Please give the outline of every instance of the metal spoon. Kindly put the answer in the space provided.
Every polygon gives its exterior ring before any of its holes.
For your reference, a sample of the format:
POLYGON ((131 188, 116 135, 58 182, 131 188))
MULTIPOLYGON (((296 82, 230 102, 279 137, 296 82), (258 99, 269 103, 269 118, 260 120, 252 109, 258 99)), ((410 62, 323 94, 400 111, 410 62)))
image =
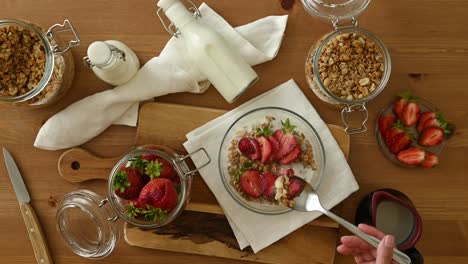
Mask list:
MULTIPOLYGON (((377 248, 380 242, 380 240, 363 232, 354 225, 352 224, 328 210, 324 209, 320 202, 318 195, 314 189, 309 183, 305 182, 304 189, 300 195, 294 199, 295 203, 294 209, 300 211, 319 211, 326 215, 330 218, 337 222, 350 231, 371 245, 377 248)), ((395 248, 393 252, 393 260, 401 264, 410 264, 411 262, 410 258, 407 255, 395 248)))

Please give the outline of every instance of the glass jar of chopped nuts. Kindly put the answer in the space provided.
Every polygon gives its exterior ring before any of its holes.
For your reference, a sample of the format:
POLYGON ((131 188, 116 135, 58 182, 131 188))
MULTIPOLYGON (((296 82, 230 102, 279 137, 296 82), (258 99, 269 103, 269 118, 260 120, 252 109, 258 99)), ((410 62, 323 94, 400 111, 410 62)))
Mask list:
POLYGON ((342 109, 342 120, 346 127, 345 129, 348 134, 353 134, 367 131, 366 123, 368 118, 366 103, 376 97, 385 87, 389 79, 391 71, 391 60, 388 50, 382 41, 375 35, 369 31, 359 27, 355 16, 359 15, 367 6, 370 0, 302 0, 305 8, 310 14, 331 21, 336 30, 323 36, 316 44, 312 46, 306 59, 305 72, 307 81, 313 92, 323 101, 342 109), (352 127, 349 120, 349 115, 353 112, 360 112, 361 122, 359 127, 352 127), (347 26, 342 26, 343 23, 351 23, 347 26))
POLYGON ((72 54, 67 51, 71 48, 80 44, 78 35, 70 21, 66 19, 63 24, 56 24, 50 27, 46 33, 40 26, 27 22, 19 20, 0 20, 0 101, 11 102, 15 105, 39 107, 49 105, 61 98, 70 87, 74 76, 74 66, 72 54), (73 34, 74 39, 69 41, 66 45, 61 45, 59 33, 69 31, 73 34))

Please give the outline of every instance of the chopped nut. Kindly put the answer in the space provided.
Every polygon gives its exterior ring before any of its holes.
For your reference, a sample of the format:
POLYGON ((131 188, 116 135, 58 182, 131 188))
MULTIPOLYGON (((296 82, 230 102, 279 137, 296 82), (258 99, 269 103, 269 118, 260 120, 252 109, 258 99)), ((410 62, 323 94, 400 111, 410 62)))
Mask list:
POLYGON ((361 86, 365 86, 369 84, 370 83, 370 79, 366 77, 367 78, 363 78, 359 80, 359 85, 361 86))

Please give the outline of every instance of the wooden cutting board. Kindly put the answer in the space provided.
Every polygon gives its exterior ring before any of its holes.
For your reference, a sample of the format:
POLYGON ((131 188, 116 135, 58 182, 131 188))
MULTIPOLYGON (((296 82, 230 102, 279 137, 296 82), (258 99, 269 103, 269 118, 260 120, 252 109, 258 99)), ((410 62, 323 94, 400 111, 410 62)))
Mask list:
MULTIPOLYGON (((242 251, 238 249, 238 245, 226 219, 214 196, 198 174, 193 180, 192 197, 185 212, 181 216, 168 226, 154 230, 143 230, 125 225, 125 239, 130 245, 156 249, 254 261, 266 263, 333 263, 337 238, 337 224, 324 216, 315 220, 265 249, 254 255, 250 248, 242 251)), ((206 108, 160 103, 147 103, 141 107, 135 145, 149 144, 164 145, 180 153, 185 153, 182 143, 186 141, 185 135, 192 130, 225 113, 227 111, 206 108)), ((120 158, 101 158, 83 149, 75 148, 64 152, 59 161, 58 168, 60 175, 69 181, 76 182, 92 179, 107 179, 111 169, 120 158)), ((346 156, 349 154, 349 137, 340 126, 329 125, 330 129, 346 156)), ((262 223, 256 223, 260 228, 262 223)))

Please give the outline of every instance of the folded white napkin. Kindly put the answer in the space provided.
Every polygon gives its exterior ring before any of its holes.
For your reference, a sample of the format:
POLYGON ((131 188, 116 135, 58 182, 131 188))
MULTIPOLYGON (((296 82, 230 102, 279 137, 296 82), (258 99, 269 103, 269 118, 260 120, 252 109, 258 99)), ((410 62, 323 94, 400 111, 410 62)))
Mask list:
MULTIPOLYGON (((158 57, 154 57, 146 63, 130 81, 113 89, 89 96, 73 104, 50 118, 40 130, 35 141, 34 146, 41 149, 54 150, 68 148, 83 144, 99 134, 112 124, 122 124, 135 126, 137 121, 138 102, 171 93, 182 92, 202 93, 211 85, 195 66, 187 59, 185 43, 182 35, 178 38, 171 38, 158 57)), ((219 15, 207 5, 203 3, 200 7, 202 17, 199 22, 211 27, 221 34, 233 48, 237 50, 250 65, 256 65, 273 59, 277 54, 283 37, 287 22, 287 16, 270 16, 234 29, 219 15)))
MULTIPOLYGON (((359 188, 343 153, 326 125, 294 81, 290 80, 274 89, 255 98, 214 120, 198 128, 186 135, 188 141, 183 144, 188 152, 192 152, 201 147, 205 148, 213 160, 210 164, 200 170, 200 174, 214 194, 228 219, 241 248, 242 249, 250 245, 255 253, 268 246, 321 215, 321 213, 315 212, 308 213, 292 211, 281 215, 264 215, 253 212, 241 206, 229 195, 222 182, 218 169, 218 153, 224 135, 231 124, 242 115, 249 111, 260 107, 273 106, 282 107, 294 111, 310 122, 318 133, 323 143, 326 160, 325 175, 322 180, 318 193, 324 207, 330 209, 342 201, 359 188)), ((191 158, 198 167, 205 162, 205 158, 201 155, 195 155, 191 158)))

